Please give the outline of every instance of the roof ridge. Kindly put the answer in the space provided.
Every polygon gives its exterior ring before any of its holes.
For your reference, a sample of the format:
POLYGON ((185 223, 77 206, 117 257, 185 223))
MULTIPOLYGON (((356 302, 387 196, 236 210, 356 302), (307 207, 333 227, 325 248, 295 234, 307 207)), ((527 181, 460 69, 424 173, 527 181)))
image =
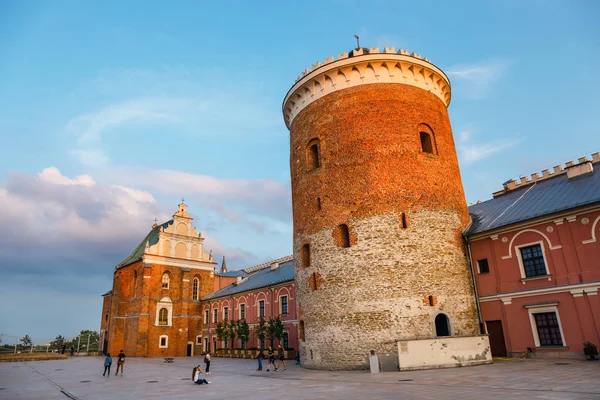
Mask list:
POLYGON ((261 270, 268 267, 274 263, 278 262, 279 263, 287 262, 288 261, 293 260, 293 255, 289 255, 273 260, 251 267, 241 270, 247 273, 249 273, 261 270))
POLYGON ((136 246, 129 256, 124 259, 120 263, 116 265, 115 269, 129 264, 137 260, 141 255, 141 253, 137 258, 136 255, 140 250, 145 248, 146 242, 148 242, 152 234, 159 231, 161 228, 165 228, 173 222, 173 218, 161 224, 156 226, 149 231, 145 236, 141 242, 136 246))

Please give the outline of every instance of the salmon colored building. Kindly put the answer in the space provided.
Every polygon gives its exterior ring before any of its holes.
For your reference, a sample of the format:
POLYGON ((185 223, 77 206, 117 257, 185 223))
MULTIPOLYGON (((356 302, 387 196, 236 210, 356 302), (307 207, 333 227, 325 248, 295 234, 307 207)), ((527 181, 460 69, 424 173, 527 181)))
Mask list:
POLYGON ((504 189, 494 194, 494 199, 473 205, 469 209, 472 219, 472 224, 467 234, 482 319, 490 338, 493 356, 517 356, 529 351, 538 357, 583 357, 583 343, 588 341, 600 346, 600 300, 598 293, 600 286, 600 153, 594 153, 591 161, 584 157, 563 167, 557 165, 552 173, 546 170, 517 182, 512 180, 504 183, 504 189))

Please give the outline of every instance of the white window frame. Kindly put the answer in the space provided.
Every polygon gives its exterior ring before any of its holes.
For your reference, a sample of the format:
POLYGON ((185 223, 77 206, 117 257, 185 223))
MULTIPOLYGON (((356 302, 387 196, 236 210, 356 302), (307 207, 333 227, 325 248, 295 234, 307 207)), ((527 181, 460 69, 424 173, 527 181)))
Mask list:
POLYGON ((212 322, 216 324, 217 322, 218 324, 218 310, 219 309, 215 308, 213 310, 213 320, 212 322))
POLYGON ((200 283, 198 278, 194 278, 192 284, 192 300, 199 300, 199 296, 200 288, 199 283, 200 283), (194 293, 194 288, 196 288, 196 293, 194 293), (196 285, 198 286, 195 286, 196 285))
POLYGON ((229 308, 230 307, 226 306, 222 308, 224 309, 223 310, 222 315, 223 313, 222 319, 224 322, 228 322, 229 320, 229 308))
POLYGON ((162 297, 157 303, 156 307, 156 311, 155 326, 165 327, 172 326, 173 304, 171 300, 167 297, 162 297), (166 309, 168 314, 168 318, 167 325, 160 325, 159 322, 159 313, 162 308, 166 309))
POLYGON ((258 300, 257 305, 257 315, 260 319, 261 315, 262 317, 266 317, 266 300, 258 300), (262 316, 260 313, 260 305, 261 301, 263 304, 263 309, 264 311, 262 316))
POLYGON ((546 278, 550 279, 551 274, 549 270, 549 266, 545 252, 544 240, 519 245, 514 247, 518 262, 522 281, 523 280, 540 279, 546 278), (530 277, 527 277, 525 273, 524 266, 520 249, 524 247, 534 246, 539 244, 541 247, 542 253, 545 266, 546 270, 546 275, 542 275, 530 277))
POLYGON ((169 289, 170 283, 170 277, 168 273, 166 272, 162 274, 161 281, 161 288, 164 289, 169 289), (166 288, 165 285, 165 276, 166 278, 166 288))
POLYGON ((202 340, 203 336, 201 335, 197 335, 196 338, 196 345, 202 345, 202 340))
POLYGON ((541 346, 537 326, 535 319, 534 314, 554 312, 556 315, 559 327, 560 335, 561 333, 562 346, 558 347, 567 347, 567 343, 565 340, 562 324, 558 310, 558 302, 548 304, 525 306, 528 310, 530 322, 534 340, 535 348, 551 348, 554 346, 541 346))
POLYGON ((245 303, 243 303, 239 305, 239 319, 246 319, 247 308, 245 303), (244 314, 242 317, 242 307, 244 310, 244 314))
POLYGON ((279 296, 279 314, 281 315, 288 315, 289 313, 289 296, 287 295, 283 295, 279 296), (285 298, 283 297, 287 298, 287 307, 288 309, 286 313, 285 314, 283 313, 283 309, 282 298, 285 298))
POLYGON ((159 337, 159 348, 168 348, 168 335, 162 335, 160 336, 159 337), (163 337, 165 340, 165 345, 162 345, 162 341, 163 337))
POLYGON ((484 260, 484 259, 487 260, 488 268, 488 272, 484 273, 485 274, 489 273, 491 272, 489 258, 486 257, 479 260, 476 260, 477 268, 478 275, 482 274, 479 263, 479 261, 484 260))

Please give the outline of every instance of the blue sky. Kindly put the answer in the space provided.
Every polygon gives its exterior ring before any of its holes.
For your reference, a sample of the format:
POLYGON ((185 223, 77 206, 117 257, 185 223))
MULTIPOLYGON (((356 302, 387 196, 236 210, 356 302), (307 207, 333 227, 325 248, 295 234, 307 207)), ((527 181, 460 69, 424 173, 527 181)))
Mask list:
POLYGON ((291 253, 291 204, 289 190, 289 136, 281 115, 281 101, 302 70, 325 58, 352 49, 357 33, 363 46, 404 48, 424 55, 447 73, 452 83, 452 102, 449 108, 468 203, 487 199, 505 182, 600 150, 600 136, 597 126, 600 84, 594 69, 600 62, 600 5, 594 1, 506 1, 420 2, 378 1, 262 2, 156 2, 5 1, 0 3, 0 248, 0 270, 3 274, 5 299, 0 306, 0 333, 32 336, 40 343, 59 334, 70 336, 82 329, 99 329, 101 294, 111 288, 113 266, 127 256, 156 218, 167 220, 182 196, 217 258, 227 255, 229 267, 238 269, 291 253))

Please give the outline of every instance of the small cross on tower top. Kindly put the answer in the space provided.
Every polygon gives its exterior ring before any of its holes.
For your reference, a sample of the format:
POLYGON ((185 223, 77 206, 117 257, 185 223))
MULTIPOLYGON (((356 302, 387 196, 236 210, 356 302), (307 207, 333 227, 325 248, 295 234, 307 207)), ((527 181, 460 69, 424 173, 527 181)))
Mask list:
POLYGON ((185 200, 182 196, 181 201, 181 203, 184 203, 185 200))
POLYGON ((355 34, 354 37, 356 38, 357 42, 357 49, 361 48, 360 47, 359 40, 359 36, 355 34))

